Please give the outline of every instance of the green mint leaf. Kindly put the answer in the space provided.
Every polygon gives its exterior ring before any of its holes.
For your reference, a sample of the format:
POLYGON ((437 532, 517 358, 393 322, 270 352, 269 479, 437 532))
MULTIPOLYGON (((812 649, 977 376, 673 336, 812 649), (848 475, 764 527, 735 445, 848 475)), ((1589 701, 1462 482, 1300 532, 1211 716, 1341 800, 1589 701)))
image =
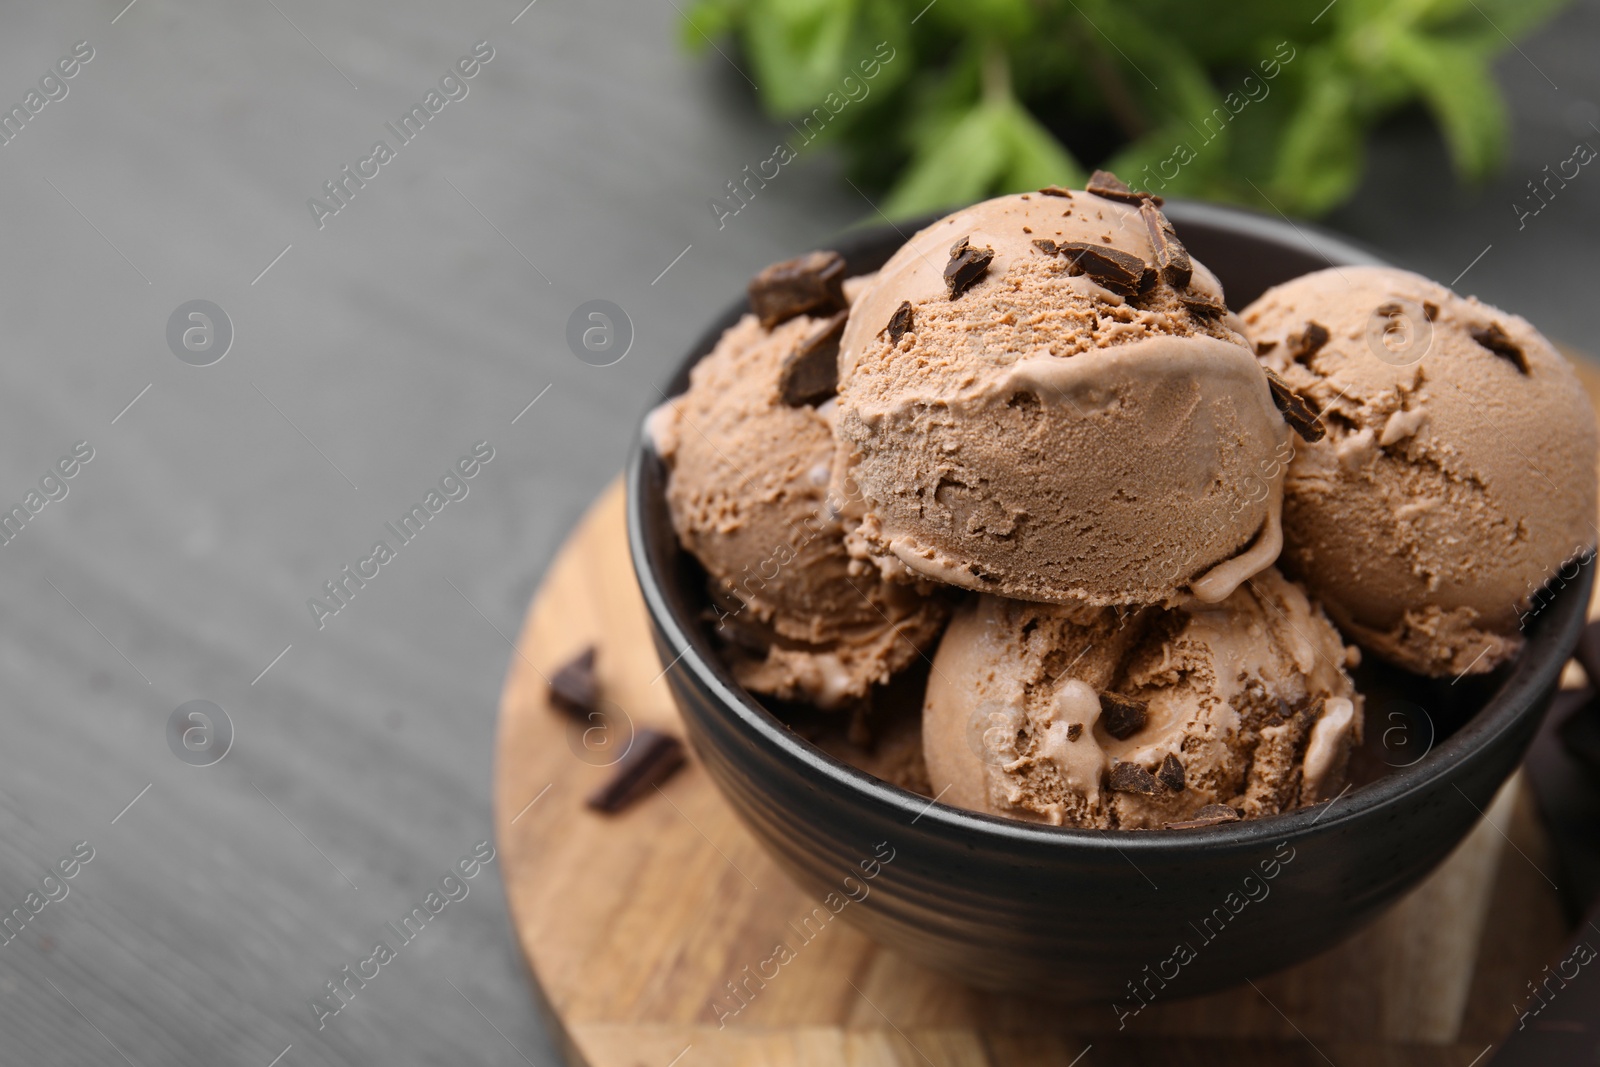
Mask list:
POLYGON ((1389 43, 1389 59, 1417 89, 1440 124, 1457 169, 1474 178, 1484 177, 1503 156, 1507 131, 1506 109, 1480 49, 1398 34, 1389 43))

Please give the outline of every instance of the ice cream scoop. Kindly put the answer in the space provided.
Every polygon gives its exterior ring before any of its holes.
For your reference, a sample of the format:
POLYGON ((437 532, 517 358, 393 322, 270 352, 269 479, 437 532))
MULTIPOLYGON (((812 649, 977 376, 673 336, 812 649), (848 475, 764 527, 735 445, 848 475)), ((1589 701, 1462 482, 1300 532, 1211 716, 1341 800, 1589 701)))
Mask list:
POLYGON ((957 610, 935 656, 924 707, 924 748, 932 788, 945 802, 972 810, 1059 825, 1109 829, 1160 828, 1172 823, 1264 816, 1334 797, 1342 789, 1349 753, 1362 735, 1362 702, 1345 670, 1348 653, 1335 629, 1299 586, 1269 567, 1218 604, 1124 611, 979 596, 957 610))
POLYGON ((1244 338, 1230 326, 1219 281, 1185 252, 1154 202, 1053 189, 990 200, 942 219, 916 235, 892 257, 856 304, 841 340, 835 488, 860 502, 850 548, 894 575, 912 575, 1015 598, 1103 605, 1160 602, 1186 591, 1214 602, 1273 561, 1278 551, 1279 453, 1288 433, 1244 338))
MULTIPOLYGON (((738 682, 754 692, 835 708, 861 699, 933 644, 948 613, 944 602, 905 585, 886 583, 877 571, 847 556, 842 527, 826 496, 834 445, 828 420, 811 404, 784 397, 796 352, 813 349, 835 324, 830 315, 795 314, 768 330, 754 314, 744 316, 692 370, 688 392, 658 407, 647 423, 654 447, 670 469, 667 498, 678 539, 709 572, 714 628, 727 644, 727 658, 738 682)), ((860 283, 845 283, 846 295, 859 291, 860 283)))
POLYGON ((1511 658, 1522 646, 1521 630, 1539 589, 1570 559, 1591 552, 1595 541, 1597 435, 1593 412, 1572 370, 1546 339, 1526 321, 1409 272, 1382 267, 1348 267, 1311 273, 1270 290, 1243 312, 1242 320, 1262 362, 1319 409, 1325 438, 1299 447, 1287 470, 1284 567, 1305 582, 1348 636, 1400 666, 1436 677, 1485 672, 1511 658))

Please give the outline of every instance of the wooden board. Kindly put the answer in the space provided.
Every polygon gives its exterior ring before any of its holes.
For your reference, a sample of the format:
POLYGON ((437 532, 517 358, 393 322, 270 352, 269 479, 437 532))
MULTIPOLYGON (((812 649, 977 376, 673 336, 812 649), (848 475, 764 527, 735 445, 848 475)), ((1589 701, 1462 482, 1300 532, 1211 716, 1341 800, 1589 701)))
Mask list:
POLYGON ((1065 1008, 979 993, 879 948, 845 923, 832 924, 803 947, 738 1015, 719 1028, 712 1002, 741 970, 769 957, 789 923, 816 905, 788 881, 747 833, 694 760, 656 795, 614 818, 595 815, 581 801, 608 773, 577 758, 583 744, 547 705, 543 678, 590 641, 600 646, 598 668, 605 696, 639 724, 682 732, 655 654, 626 548, 622 487, 615 483, 594 506, 553 564, 533 603, 503 693, 495 786, 495 820, 512 921, 532 969, 576 1055, 593 1067, 707 1067, 754 1064, 965 1065, 1068 1064, 1092 1045, 1082 1067, 1119 1063, 1378 1064, 1466 1067, 1515 1022, 1509 1007, 1564 937, 1556 896, 1537 869, 1550 865, 1520 776, 1506 785, 1481 824, 1432 877, 1373 926, 1319 958, 1241 988, 1185 1002, 1155 1003, 1122 1033, 1106 1005, 1065 1008))

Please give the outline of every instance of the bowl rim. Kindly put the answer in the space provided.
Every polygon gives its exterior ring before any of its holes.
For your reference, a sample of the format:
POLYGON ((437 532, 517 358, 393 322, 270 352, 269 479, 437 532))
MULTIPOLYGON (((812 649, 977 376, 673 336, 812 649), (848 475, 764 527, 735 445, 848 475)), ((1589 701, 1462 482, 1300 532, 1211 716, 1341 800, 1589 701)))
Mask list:
MULTIPOLYGON (((1475 714, 1403 774, 1392 774, 1357 788, 1349 787, 1332 800, 1288 812, 1198 829, 1097 829, 1032 823, 951 806, 899 787, 836 758, 795 733, 734 680, 724 667, 701 654, 691 633, 692 623, 675 610, 652 563, 644 529, 643 507, 647 464, 659 461, 642 426, 627 465, 627 537, 638 584, 660 639, 682 652, 667 671, 686 670, 734 726, 839 790, 933 829, 1024 847, 1150 853, 1197 848, 1216 853, 1253 848, 1270 841, 1294 840, 1392 812, 1414 794, 1456 783, 1527 717, 1543 710, 1542 692, 1555 687, 1585 617, 1594 568, 1583 567, 1578 579, 1552 596, 1515 662, 1475 714)), ((1386 265, 1386 261, 1367 249, 1312 225, 1230 206, 1170 199, 1163 209, 1177 226, 1187 222, 1227 229, 1263 243, 1303 245, 1333 266, 1386 265)), ((674 383, 708 352, 724 325, 746 309, 742 299, 713 321, 674 372, 674 383)), ((829 246, 842 250, 874 245, 891 232, 906 237, 899 227, 882 226, 851 231, 829 246)))

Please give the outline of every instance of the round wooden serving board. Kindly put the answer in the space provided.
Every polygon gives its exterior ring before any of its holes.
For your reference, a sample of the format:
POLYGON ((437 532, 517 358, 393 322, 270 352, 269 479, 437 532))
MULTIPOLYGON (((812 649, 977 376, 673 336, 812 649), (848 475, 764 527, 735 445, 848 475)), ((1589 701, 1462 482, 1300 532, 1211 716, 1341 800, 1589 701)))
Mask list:
POLYGON ((1479 827, 1432 877, 1372 927, 1320 958, 1236 989, 1190 1001, 1154 1003, 1121 1031, 1108 1004, 1066 1007, 977 992, 879 948, 847 923, 831 923, 807 943, 789 925, 819 904, 792 885, 740 824, 694 759, 664 786, 618 816, 596 815, 582 801, 610 772, 582 759, 578 728, 547 705, 545 679, 588 643, 597 645, 601 693, 639 725, 681 732, 627 553, 622 486, 617 482, 598 500, 559 554, 533 601, 502 696, 495 785, 495 822, 511 917, 551 1018, 574 1063, 603 1067, 731 1067, 735 1065, 930 1065, 1293 1064, 1469 1066, 1516 1022, 1511 1006, 1565 936, 1555 895, 1533 864, 1547 869, 1543 840, 1519 776, 1506 785, 1479 827), (726 984, 773 957, 780 941, 794 954, 735 1016, 726 984))

